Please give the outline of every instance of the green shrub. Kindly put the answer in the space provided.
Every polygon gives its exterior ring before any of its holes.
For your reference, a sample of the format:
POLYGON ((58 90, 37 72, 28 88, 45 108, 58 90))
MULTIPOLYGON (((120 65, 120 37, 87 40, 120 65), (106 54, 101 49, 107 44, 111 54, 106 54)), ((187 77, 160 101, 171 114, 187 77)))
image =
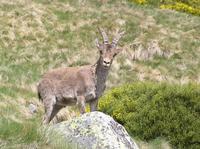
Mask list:
POLYGON ((171 85, 163 83, 162 84, 148 83, 133 83, 135 84, 126 85, 113 89, 109 92, 105 96, 101 98, 99 106, 100 110, 110 115, 120 123, 125 126, 131 135, 140 139, 148 141, 155 138, 160 137, 164 137, 168 139, 172 145, 173 145, 177 148, 198 148, 199 143, 200 139, 200 97, 200 86, 191 84, 187 85, 171 85))

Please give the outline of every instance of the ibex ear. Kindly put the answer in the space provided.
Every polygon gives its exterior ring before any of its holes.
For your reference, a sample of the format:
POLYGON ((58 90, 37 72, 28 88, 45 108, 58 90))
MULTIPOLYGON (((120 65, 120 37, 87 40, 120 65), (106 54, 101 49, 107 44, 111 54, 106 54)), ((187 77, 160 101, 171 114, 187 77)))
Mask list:
POLYGON ((116 48, 115 51, 116 56, 119 52, 120 53, 123 49, 121 48, 116 48))
POLYGON ((95 43, 97 48, 98 48, 101 54, 103 52, 103 48, 101 43, 100 45, 98 39, 95 39, 95 43))
POLYGON ((100 45, 98 39, 96 37, 95 42, 95 44, 98 49, 100 48, 100 45))

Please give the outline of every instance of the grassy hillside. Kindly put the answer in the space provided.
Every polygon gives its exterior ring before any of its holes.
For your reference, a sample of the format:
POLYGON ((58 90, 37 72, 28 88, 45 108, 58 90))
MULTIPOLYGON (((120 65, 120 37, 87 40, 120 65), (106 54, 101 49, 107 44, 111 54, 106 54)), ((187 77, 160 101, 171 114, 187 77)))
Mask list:
POLYGON ((43 73, 50 69, 58 67, 82 65, 95 62, 98 56, 98 53, 93 40, 101 35, 96 31, 98 26, 105 28, 111 37, 119 30, 125 30, 126 34, 120 42, 120 46, 124 48, 123 53, 117 57, 113 64, 109 77, 108 84, 108 88, 125 83, 140 80, 167 81, 167 82, 184 83, 191 81, 200 82, 200 17, 190 15, 173 11, 148 8, 138 6, 124 0, 98 0, 91 2, 84 0, 57 0, 53 1, 39 0, 28 1, 26 0, 1 0, 0 3, 0 148, 16 148, 16 143, 18 148, 28 148, 44 147, 44 144, 37 130, 40 125, 42 111, 42 107, 38 101, 36 91, 36 86, 43 73), (31 102, 39 107, 37 114, 30 114, 28 107, 31 102))

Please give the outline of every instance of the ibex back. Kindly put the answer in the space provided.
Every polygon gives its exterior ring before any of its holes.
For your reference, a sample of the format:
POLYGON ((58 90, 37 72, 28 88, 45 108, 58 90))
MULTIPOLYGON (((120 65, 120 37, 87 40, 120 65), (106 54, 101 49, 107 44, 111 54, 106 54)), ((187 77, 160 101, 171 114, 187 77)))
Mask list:
POLYGON ((85 104, 86 102, 90 104, 90 111, 97 111, 98 99, 102 94, 105 89, 105 82, 111 65, 114 57, 122 50, 117 48, 117 44, 123 33, 119 33, 113 40, 112 43, 109 43, 107 35, 103 29, 99 29, 100 32, 103 38, 103 43, 100 44, 96 38, 96 45, 100 52, 100 56, 97 62, 93 65, 89 65, 77 67, 73 67, 61 68, 55 69, 45 74, 40 82, 38 86, 38 94, 41 101, 44 103, 45 113, 43 121, 44 124, 48 124, 59 111, 62 108, 68 105, 73 104, 77 104, 79 107, 81 113, 85 113, 85 104))

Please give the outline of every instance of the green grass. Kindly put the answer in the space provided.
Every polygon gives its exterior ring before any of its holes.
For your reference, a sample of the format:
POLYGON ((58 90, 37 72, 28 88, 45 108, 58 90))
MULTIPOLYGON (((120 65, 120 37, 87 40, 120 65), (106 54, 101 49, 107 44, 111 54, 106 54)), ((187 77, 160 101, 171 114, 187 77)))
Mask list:
POLYGON ((118 29, 127 31, 124 37, 120 42, 119 45, 124 48, 124 52, 118 56, 113 64, 112 71, 109 76, 108 83, 108 88, 121 84, 141 80, 149 80, 160 81, 160 78, 166 78, 161 80, 170 82, 183 83, 192 81, 199 82, 200 62, 199 56, 200 42, 199 38, 200 32, 199 27, 200 21, 199 17, 182 13, 137 6, 124 0, 108 0, 108 2, 103 4, 99 1, 86 1, 82 2, 71 0, 59 0, 53 1, 39 0, 35 0, 28 3, 24 0, 9 1, 3 0, 0 3, 0 66, 0 148, 14 148, 19 144, 18 148, 25 148, 33 146, 44 147, 45 143, 41 141, 40 134, 36 131, 40 125, 43 109, 37 98, 36 86, 44 72, 57 67, 82 65, 95 63, 98 56, 98 52, 93 40, 97 37, 102 39, 98 32, 97 27, 104 27, 110 36, 114 35, 118 29), (161 49, 170 51, 172 56, 168 58, 158 57, 146 61, 138 60, 134 61, 130 56, 134 50, 129 46, 136 42, 140 42, 146 49, 152 40, 157 40, 161 49), (31 102, 39 106, 38 113, 32 115, 29 111, 28 107, 31 102))
POLYGON ((137 141, 136 139, 136 142, 138 145, 140 149, 172 149, 171 145, 164 139, 162 138, 158 138, 149 142, 137 141))

